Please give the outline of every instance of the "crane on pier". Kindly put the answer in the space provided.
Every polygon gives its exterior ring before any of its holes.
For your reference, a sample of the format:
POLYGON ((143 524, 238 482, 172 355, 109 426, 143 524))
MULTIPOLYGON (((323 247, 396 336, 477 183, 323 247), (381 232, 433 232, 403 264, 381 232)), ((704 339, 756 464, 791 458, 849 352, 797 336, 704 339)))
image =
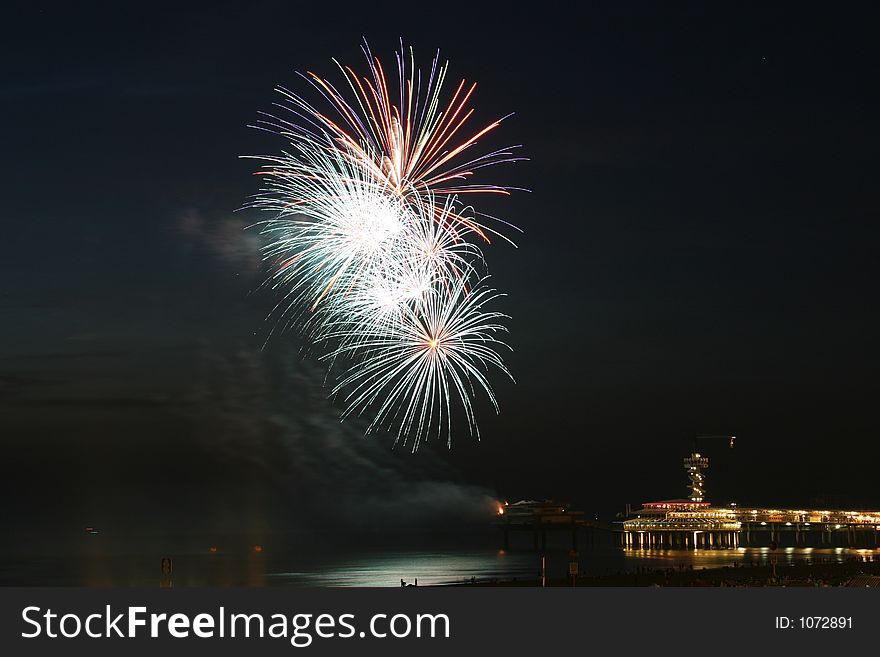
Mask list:
POLYGON ((699 434, 694 437, 693 442, 692 451, 690 455, 684 459, 684 467, 688 474, 689 480, 689 487, 691 491, 690 500, 695 503, 703 503, 705 496, 705 477, 704 472, 709 466, 709 461, 708 457, 701 454, 698 448, 698 442, 705 440, 716 439, 724 439, 728 441, 729 448, 734 449, 736 437, 732 435, 717 435, 699 434))

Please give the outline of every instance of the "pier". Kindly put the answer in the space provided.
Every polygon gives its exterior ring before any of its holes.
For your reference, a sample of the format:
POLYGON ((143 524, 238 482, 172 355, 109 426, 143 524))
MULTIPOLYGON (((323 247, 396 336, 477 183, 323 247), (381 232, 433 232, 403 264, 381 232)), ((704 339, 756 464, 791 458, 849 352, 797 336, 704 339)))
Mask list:
POLYGON ((524 500, 511 504, 503 503, 498 506, 496 525, 500 528, 502 536, 502 548, 509 551, 511 543, 511 535, 518 533, 531 535, 533 549, 538 552, 546 552, 548 533, 564 533, 570 536, 571 549, 576 553, 579 548, 579 534, 584 534, 585 547, 592 548, 595 540, 594 533, 597 529, 610 529, 598 522, 585 519, 583 512, 571 510, 568 505, 546 500, 542 501, 524 500))
POLYGON ((706 503, 701 507, 688 500, 672 500, 663 502, 646 503, 629 518, 623 521, 617 536, 618 546, 630 549, 719 549, 745 547, 799 547, 830 548, 839 547, 873 549, 880 546, 880 511, 777 509, 739 509, 735 507, 716 508, 706 503))
POLYGON ((734 504, 717 508, 705 499, 705 474, 709 461, 705 455, 695 452, 683 461, 690 483, 690 498, 645 503, 636 511, 627 511, 626 519, 618 523, 616 541, 624 549, 721 549, 747 547, 877 548, 880 543, 880 511, 875 510, 740 508, 734 504))

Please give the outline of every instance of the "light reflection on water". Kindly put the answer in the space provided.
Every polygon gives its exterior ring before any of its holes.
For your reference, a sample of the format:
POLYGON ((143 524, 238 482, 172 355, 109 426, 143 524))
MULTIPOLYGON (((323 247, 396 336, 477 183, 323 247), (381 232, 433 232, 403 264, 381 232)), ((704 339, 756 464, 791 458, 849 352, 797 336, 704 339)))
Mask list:
POLYGON ((837 548, 803 548, 787 547, 772 551, 767 547, 718 550, 622 550, 628 562, 650 568, 668 568, 682 565, 697 568, 715 568, 733 565, 735 561, 738 566, 755 565, 768 565, 774 558, 778 564, 813 563, 839 563, 855 558, 864 561, 873 561, 880 558, 880 550, 837 548))
POLYGON ((340 560, 326 564, 322 568, 308 571, 272 573, 268 575, 267 584, 293 584, 310 586, 400 586, 400 579, 411 585, 417 580, 420 585, 432 585, 462 582, 475 578, 481 580, 497 578, 502 579, 533 577, 536 573, 535 556, 521 553, 506 553, 502 551, 465 551, 457 552, 446 551, 442 552, 409 552, 373 554, 340 560))

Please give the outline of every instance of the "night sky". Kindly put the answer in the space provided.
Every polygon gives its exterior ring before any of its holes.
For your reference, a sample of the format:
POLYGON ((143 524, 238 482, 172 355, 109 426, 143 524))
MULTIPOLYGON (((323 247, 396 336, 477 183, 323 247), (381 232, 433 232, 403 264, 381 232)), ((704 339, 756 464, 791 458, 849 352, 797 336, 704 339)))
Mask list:
POLYGON ((60 9, 34 2, 21 11, 3 10, 0 35, 3 230, 0 242, 0 435, 3 447, 2 516, 5 522, 49 532, 90 523, 153 527, 234 524, 290 522, 320 525, 323 517, 357 525, 365 516, 405 518, 417 504, 436 516, 471 512, 489 498, 557 498, 610 518, 626 504, 685 495, 682 460, 695 433, 735 433, 737 448, 709 442, 709 497, 718 503, 880 505, 876 480, 878 447, 878 182, 880 142, 876 17, 828 5, 790 8, 613 3, 464 5, 362 3, 346 10, 334 3, 250 2, 174 5, 119 3, 60 9), (363 70, 361 38, 388 63, 402 36, 426 66, 438 46, 451 63, 450 79, 476 79, 477 122, 516 112, 484 145, 493 148, 521 142, 530 161, 486 171, 482 179, 532 190, 489 202, 488 209, 524 229, 516 250, 500 242, 485 249, 494 284, 508 293, 514 385, 496 376, 501 416, 480 403, 481 443, 459 432, 450 451, 436 442, 413 456, 384 434, 364 439, 358 422, 337 423, 340 406, 326 399, 320 367, 301 356, 295 334, 274 337, 264 349, 273 294, 264 290, 253 211, 235 212, 257 188, 252 163, 237 156, 281 151, 283 140, 246 127, 274 102, 276 83, 305 90, 295 71, 314 70, 333 77, 332 56, 363 70))

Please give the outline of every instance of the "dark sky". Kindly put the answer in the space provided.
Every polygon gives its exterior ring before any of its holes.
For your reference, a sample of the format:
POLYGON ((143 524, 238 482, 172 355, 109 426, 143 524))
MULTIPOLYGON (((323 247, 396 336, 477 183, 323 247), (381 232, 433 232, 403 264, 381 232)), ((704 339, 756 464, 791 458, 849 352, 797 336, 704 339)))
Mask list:
POLYGON ((876 16, 831 5, 745 8, 739 3, 603 3, 467 4, 460 10, 435 4, 223 2, 204 6, 115 3, 59 8, 39 3, 0 16, 0 142, 3 158, 0 258, 0 414, 7 516, 32 525, 168 517, 184 525, 197 505, 218 522, 254 518, 253 509, 319 504, 401 510, 425 500, 552 497, 607 514, 647 499, 684 495, 681 460, 694 433, 736 433, 736 450, 710 444, 709 496, 719 502, 806 504, 814 500, 880 506, 876 477, 878 446, 878 182, 880 142, 876 16), (495 379, 503 413, 496 419, 483 404, 479 445, 460 433, 450 453, 440 444, 412 456, 381 435, 365 441, 356 422, 340 427, 315 364, 298 359, 295 335, 274 338, 262 352, 272 295, 257 289, 262 277, 255 234, 241 231, 258 217, 237 210, 257 188, 244 154, 279 152, 283 141, 245 127, 275 100, 274 85, 301 86, 294 72, 311 69, 333 76, 332 56, 361 68, 360 39, 387 62, 403 36, 425 66, 438 46, 451 63, 451 78, 476 79, 479 121, 515 112, 486 146, 522 143, 529 162, 492 170, 493 181, 531 189, 489 207, 524 230, 517 249, 495 243, 486 252, 495 285, 508 293, 514 385, 495 379))

